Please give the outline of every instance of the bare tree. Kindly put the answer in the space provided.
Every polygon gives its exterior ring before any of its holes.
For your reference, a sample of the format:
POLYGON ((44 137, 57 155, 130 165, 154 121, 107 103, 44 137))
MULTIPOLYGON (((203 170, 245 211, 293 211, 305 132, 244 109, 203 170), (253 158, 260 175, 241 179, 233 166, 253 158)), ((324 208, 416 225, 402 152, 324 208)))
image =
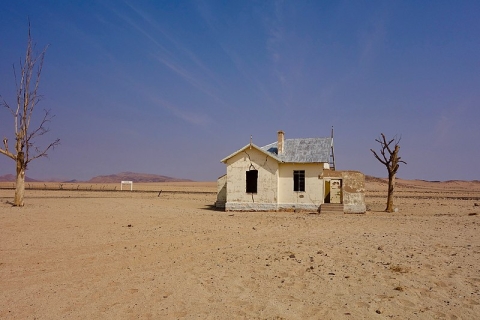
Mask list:
POLYGON ((42 97, 38 93, 40 78, 47 46, 38 54, 34 54, 35 46, 31 37, 29 22, 27 47, 24 62, 20 61, 20 73, 18 79, 15 67, 13 67, 16 90, 16 106, 11 106, 0 96, 0 104, 9 110, 14 119, 14 129, 15 141, 14 150, 10 151, 7 138, 3 138, 3 148, 0 147, 0 154, 3 154, 12 159, 16 162, 16 186, 14 202, 15 206, 24 206, 25 175, 28 165, 32 160, 42 157, 47 157, 47 152, 51 149, 60 144, 60 140, 56 139, 44 148, 39 148, 35 141, 35 139, 49 132, 48 124, 54 116, 50 114, 50 110, 44 110, 44 114, 40 119, 38 126, 33 126, 31 122, 33 113, 36 106, 42 97))
POLYGON ((400 147, 399 143, 401 139, 396 137, 388 141, 383 133, 381 133, 381 139, 375 139, 375 141, 379 143, 381 147, 380 153, 382 157, 381 157, 372 149, 370 149, 376 158, 378 160, 384 165, 385 165, 388 171, 388 191, 386 212, 394 212, 394 200, 395 176, 399 168, 399 164, 402 163, 407 164, 398 155, 400 147))

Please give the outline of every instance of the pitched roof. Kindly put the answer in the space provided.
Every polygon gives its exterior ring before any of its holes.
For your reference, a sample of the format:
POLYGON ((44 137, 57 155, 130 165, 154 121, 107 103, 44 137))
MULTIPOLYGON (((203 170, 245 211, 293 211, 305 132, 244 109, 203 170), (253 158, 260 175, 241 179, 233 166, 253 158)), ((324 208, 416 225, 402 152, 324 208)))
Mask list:
POLYGON ((314 138, 292 139, 285 139, 284 144, 284 151, 282 154, 278 154, 278 147, 277 142, 272 143, 261 148, 279 159, 283 162, 292 163, 317 163, 321 162, 328 163, 330 160, 330 155, 333 142, 333 138, 327 137, 329 138, 314 138))
POLYGON ((252 143, 253 144, 248 144, 242 148, 236 151, 230 155, 220 161, 225 163, 225 162, 237 154, 249 148, 253 148, 273 158, 279 162, 281 162, 281 159, 275 154, 263 149, 252 143))

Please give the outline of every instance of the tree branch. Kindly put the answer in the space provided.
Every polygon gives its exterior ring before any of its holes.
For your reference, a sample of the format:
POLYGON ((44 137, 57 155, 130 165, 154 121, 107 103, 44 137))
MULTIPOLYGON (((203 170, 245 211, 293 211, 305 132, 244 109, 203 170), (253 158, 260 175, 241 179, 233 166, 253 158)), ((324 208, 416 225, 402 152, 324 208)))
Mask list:
POLYGON ((0 149, 0 154, 3 154, 10 158, 14 160, 16 160, 16 156, 7 150, 0 149))
POLYGON ((42 157, 48 157, 48 155, 47 153, 49 149, 53 149, 52 150, 57 146, 60 145, 60 139, 56 139, 55 141, 51 143, 42 151, 36 147, 37 148, 35 148, 38 153, 38 154, 30 158, 26 159, 25 164, 26 165, 33 160, 42 157))
POLYGON ((392 139, 387 141, 386 136, 381 132, 381 137, 374 140, 379 143, 381 147, 380 152, 383 158, 383 159, 372 149, 370 149, 373 154, 377 160, 387 167, 389 173, 395 173, 399 167, 399 163, 408 164, 399 157, 398 158, 398 153, 400 148, 399 143, 401 141, 401 137, 396 136, 392 139), (393 143, 393 151, 391 146, 393 143))
MULTIPOLYGON (((381 162, 382 164, 387 165, 387 160, 385 160, 385 161, 381 159, 373 149, 371 149, 369 150, 373 153, 377 160, 381 162)), ((384 153, 383 156, 385 157, 384 153)))

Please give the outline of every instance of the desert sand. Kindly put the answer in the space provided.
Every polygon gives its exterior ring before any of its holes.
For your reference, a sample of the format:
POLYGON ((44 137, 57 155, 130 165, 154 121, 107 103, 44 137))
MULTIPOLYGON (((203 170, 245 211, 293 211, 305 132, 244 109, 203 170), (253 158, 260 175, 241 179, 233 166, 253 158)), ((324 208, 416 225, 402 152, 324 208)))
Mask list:
POLYGON ((480 182, 448 182, 398 181, 396 202, 398 212, 385 214, 386 188, 385 182, 370 180, 367 184, 366 200, 369 211, 362 215, 296 213, 292 212, 222 212, 214 209, 216 183, 182 183, 133 185, 136 191, 118 191, 119 186, 73 184, 67 185, 28 185, 38 189, 26 191, 25 208, 11 207, 14 192, 8 182, 0 185, 0 318, 5 319, 480 319, 480 182))

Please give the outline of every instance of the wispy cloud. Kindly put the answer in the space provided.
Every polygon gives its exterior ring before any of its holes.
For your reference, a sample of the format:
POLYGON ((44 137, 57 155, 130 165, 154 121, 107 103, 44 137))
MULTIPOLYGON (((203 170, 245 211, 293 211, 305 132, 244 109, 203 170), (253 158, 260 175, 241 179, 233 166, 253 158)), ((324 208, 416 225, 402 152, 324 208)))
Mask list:
POLYGON ((278 80, 283 86, 287 85, 287 79, 285 75, 278 66, 282 61, 281 47, 285 41, 285 33, 284 29, 282 25, 283 21, 283 1, 275 1, 274 4, 274 10, 273 14, 265 15, 265 24, 266 32, 268 37, 266 43, 266 48, 269 53, 271 60, 274 65, 274 70, 278 80))
POLYGON ((200 16, 203 20, 210 30, 217 34, 217 29, 215 25, 216 20, 217 20, 214 14, 213 14, 210 6, 206 1, 202 0, 198 0, 194 1, 197 10, 200 16))
POLYGON ((378 53, 379 48, 383 43, 386 37, 387 32, 386 29, 386 17, 382 16, 375 22, 370 30, 363 32, 360 36, 359 44, 360 48, 359 61, 360 65, 368 65, 372 63, 378 53))
POLYGON ((459 134, 464 134, 469 130, 466 128, 472 128, 475 126, 465 125, 469 121, 466 119, 471 119, 471 115, 475 113, 475 110, 478 110, 477 96, 476 94, 471 96, 452 100, 452 102, 448 103, 436 118, 434 130, 434 146, 437 147, 458 143, 459 134))
POLYGON ((384 8, 378 8, 378 12, 373 15, 372 19, 365 29, 359 31, 358 39, 359 53, 359 62, 360 66, 368 66, 374 62, 377 55, 379 51, 384 43, 387 36, 387 27, 389 14, 388 10, 385 6, 384 8))
MULTIPOLYGON (((245 56, 236 49, 237 41, 231 41, 230 33, 223 43, 221 40, 225 30, 225 26, 231 26, 232 30, 236 28, 236 23, 243 23, 235 20, 224 21, 212 12, 212 7, 208 2, 201 0, 196 0, 195 3, 199 15, 216 39, 220 39, 218 43, 224 54, 228 57, 239 74, 241 75, 269 101, 276 105, 275 100, 267 89, 266 85, 268 82, 261 78, 260 71, 265 66, 252 65, 251 61, 247 61, 245 56)), ((260 19, 258 22, 263 25, 263 29, 259 29, 259 33, 263 30, 267 38, 265 48, 258 48, 256 54, 261 55, 266 53, 268 59, 274 67, 273 73, 279 82, 285 84, 287 78, 282 73, 278 67, 282 59, 280 48, 283 42, 283 33, 280 22, 282 13, 281 0, 274 4, 274 12, 268 11, 258 11, 255 17, 260 19), (260 50, 266 48, 266 51, 260 50)), ((245 10, 254 10, 252 7, 247 5, 245 10)), ((259 9, 255 6, 255 10, 259 9)))
POLYGON ((197 106, 185 105, 180 105, 167 100, 158 92, 154 92, 140 83, 132 83, 129 88, 135 91, 136 96, 140 98, 140 100, 146 102, 146 104, 150 105, 154 108, 160 108, 168 111, 172 115, 177 118, 190 124, 198 126, 206 127, 212 123, 213 121, 207 112, 195 112, 190 110, 198 110, 197 106))
POLYGON ((160 51, 151 54, 154 58, 184 80, 204 93, 223 105, 227 105, 221 98, 216 88, 220 87, 222 83, 211 69, 207 67, 195 53, 182 44, 160 27, 158 23, 148 14, 141 10, 131 3, 126 3, 129 8, 145 23, 147 27, 141 26, 138 20, 120 12, 114 8, 110 8, 112 12, 155 45, 160 51), (196 72, 189 68, 184 67, 185 63, 180 62, 178 57, 184 57, 200 70, 196 72), (164 43, 168 44, 176 50, 168 49, 164 43), (213 85, 205 80, 206 77, 215 84, 213 85), (159 38, 163 38, 162 42, 159 38))
MULTIPOLYGON (((174 37, 170 35, 164 30, 158 24, 155 19, 152 19, 152 17, 143 11, 128 3, 128 5, 131 9, 146 22, 147 22, 150 27, 149 29, 155 30, 161 33, 163 37, 173 44, 182 55, 187 57, 191 61, 201 70, 203 75, 208 75, 208 77, 214 81, 216 85, 221 85, 222 82, 211 68, 207 67, 203 62, 195 53, 180 42, 174 37)), ((150 35, 149 36, 150 39, 154 39, 154 37, 150 35)), ((175 55, 170 53, 169 56, 174 57, 175 55)), ((196 81, 197 85, 200 82, 196 81)), ((155 43, 159 43, 156 40, 155 43)), ((189 79, 193 79, 190 76, 189 79)))
POLYGON ((266 87, 265 81, 262 81, 259 77, 257 72, 248 72, 252 69, 251 66, 246 65, 245 61, 240 57, 238 53, 231 49, 226 47, 227 46, 222 46, 222 48, 227 56, 228 56, 234 65, 239 74, 240 74, 260 92, 267 101, 274 105, 276 101, 269 90, 266 87))
POLYGON ((451 118, 444 115, 441 115, 437 120, 435 126, 435 145, 437 146, 444 145, 448 141, 453 127, 453 123, 451 118))
POLYGON ((198 113, 184 110, 158 97, 151 97, 151 100, 155 103, 160 105, 171 112, 175 116, 180 119, 188 123, 199 126, 207 126, 212 123, 212 119, 206 114, 202 113, 198 113))
POLYGON ((277 100, 285 107, 290 108, 298 102, 295 98, 295 89, 298 84, 298 80, 302 78, 302 65, 305 49, 304 44, 299 40, 300 36, 295 33, 295 28, 292 28, 292 21, 296 21, 297 17, 295 11, 295 5, 285 1, 280 0, 272 2, 273 7, 270 7, 270 11, 265 12, 263 19, 265 33, 267 37, 265 47, 267 53, 271 64, 272 74, 277 81, 277 85, 281 90, 277 100))

